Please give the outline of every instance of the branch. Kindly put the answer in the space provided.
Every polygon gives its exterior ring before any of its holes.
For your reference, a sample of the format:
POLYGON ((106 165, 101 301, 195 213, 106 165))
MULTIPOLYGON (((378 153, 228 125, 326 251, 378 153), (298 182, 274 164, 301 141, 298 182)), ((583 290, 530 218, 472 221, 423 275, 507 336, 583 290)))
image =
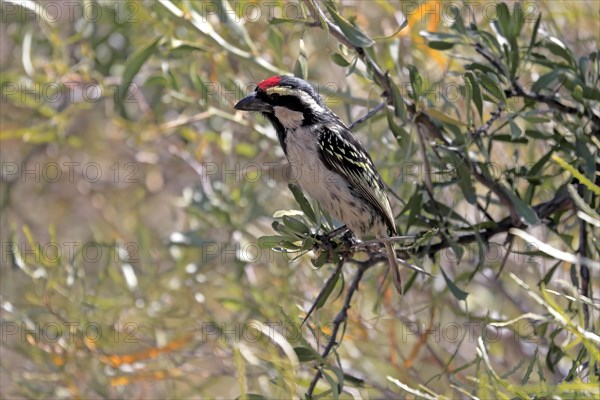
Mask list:
POLYGON ((372 117, 382 109, 384 108, 386 104, 385 102, 381 102, 381 103, 371 110, 364 115, 353 122, 347 127, 351 130, 352 130, 357 126, 363 123, 372 117))
MULTIPOLYGON (((352 297, 357 290, 361 279, 364 273, 371 264, 366 264, 358 263, 358 269, 347 291, 342 309, 337 314, 333 322, 333 328, 331 336, 326 346, 321 355, 323 361, 328 356, 337 342, 337 336, 341 326, 346 320, 348 311, 351 306, 351 301, 352 297)), ((307 398, 312 398, 316 386, 323 373, 320 366, 318 370, 313 378, 306 393, 307 398)))
MULTIPOLYGON (((580 291, 581 295, 592 298, 589 269, 586 264, 581 264, 580 269, 581 282, 580 291)), ((580 257, 587 257, 587 233, 586 222, 580 219, 579 222, 579 245, 578 252, 580 257)), ((583 302, 584 326, 589 329, 589 318, 590 316, 588 303, 583 302)), ((578 184, 580 195, 583 194, 584 186, 580 184, 578 184)))
POLYGON ((391 87, 391 82, 388 74, 381 69, 378 64, 374 62, 362 47, 356 46, 349 41, 337 25, 333 24, 318 5, 317 3, 310 0, 304 0, 304 3, 315 21, 322 21, 326 24, 329 31, 337 40, 345 46, 356 51, 359 57, 367 67, 371 67, 374 79, 377 84, 384 89, 383 97, 385 97, 389 104, 393 104, 392 92, 391 87))
MULTIPOLYGON (((343 45, 355 51, 360 59, 372 73, 374 82, 383 89, 383 96, 388 104, 395 106, 392 94, 392 82, 388 73, 383 71, 379 65, 370 57, 363 47, 357 46, 351 43, 337 25, 331 22, 317 3, 312 0, 303 0, 303 1, 312 17, 317 21, 321 21, 326 24, 329 32, 343 45)), ((430 137, 442 137, 441 133, 428 115, 422 114, 424 120, 417 121, 418 124, 424 124, 429 133, 430 137)), ((417 112, 415 104, 402 96, 402 100, 406 107, 411 119, 417 112)), ((322 27, 322 24, 314 25, 322 27)))
MULTIPOLYGON (((430 246, 417 249, 416 254, 420 256, 426 255, 431 256, 449 247, 454 243, 462 245, 476 241, 478 237, 482 239, 486 242, 492 237, 498 234, 506 232, 512 228, 522 228, 526 225, 520 221, 514 222, 510 216, 501 220, 494 227, 482 230, 476 233, 461 236, 451 241, 447 239, 430 246)), ((572 202, 571 198, 567 192, 560 192, 551 200, 537 205, 533 207, 540 219, 545 219, 549 217, 558 210, 565 209, 571 206, 572 202)))
MULTIPOLYGON (((540 94, 526 89, 515 79, 512 83, 512 89, 505 92, 507 98, 514 97, 521 97, 539 102, 546 104, 550 107, 559 111, 563 113, 572 114, 576 114, 580 112, 577 108, 565 105, 560 102, 553 97, 540 94)), ((597 117, 595 122, 597 125, 599 121, 597 117)), ((594 117, 591 118, 594 120, 594 117)))
POLYGON ((334 279, 336 279, 342 268, 344 263, 343 259, 338 262, 334 271, 327 280, 311 306, 307 312, 301 324, 300 325, 300 329, 312 314, 317 307, 317 306, 325 295, 328 294, 330 285, 333 284, 334 279))
POLYGON ((483 125, 475 129, 471 132, 471 136, 473 140, 476 140, 480 138, 480 136, 489 134, 488 133, 488 131, 496 120, 499 119, 502 113, 502 108, 498 108, 497 110, 492 112, 491 115, 490 119, 483 125))

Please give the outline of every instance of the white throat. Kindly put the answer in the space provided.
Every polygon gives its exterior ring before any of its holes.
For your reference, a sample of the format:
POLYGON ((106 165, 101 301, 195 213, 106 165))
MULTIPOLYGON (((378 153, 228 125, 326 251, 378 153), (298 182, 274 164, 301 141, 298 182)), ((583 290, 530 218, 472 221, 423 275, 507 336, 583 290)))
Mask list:
POLYGON ((301 112, 291 110, 285 107, 279 106, 274 106, 273 108, 275 116, 279 121, 285 128, 294 129, 300 127, 304 119, 303 113, 301 112))

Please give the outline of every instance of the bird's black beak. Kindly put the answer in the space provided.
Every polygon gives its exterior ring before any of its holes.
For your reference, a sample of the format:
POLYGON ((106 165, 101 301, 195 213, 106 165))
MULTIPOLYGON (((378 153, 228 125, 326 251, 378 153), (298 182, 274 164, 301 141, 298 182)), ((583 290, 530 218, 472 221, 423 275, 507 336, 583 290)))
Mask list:
POLYGON ((271 105, 258 98, 255 91, 238 102, 234 107, 236 110, 265 112, 272 113, 273 109, 271 105))

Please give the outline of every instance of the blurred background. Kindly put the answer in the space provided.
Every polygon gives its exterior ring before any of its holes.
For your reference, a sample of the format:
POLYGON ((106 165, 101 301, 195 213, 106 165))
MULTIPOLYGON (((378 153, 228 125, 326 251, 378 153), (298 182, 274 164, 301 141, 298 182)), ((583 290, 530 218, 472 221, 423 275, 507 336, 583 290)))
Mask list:
MULTIPOLYGON (((234 398, 254 393, 269 398, 302 396, 314 374, 316 359, 307 347, 319 351, 331 332, 331 322, 344 301, 334 293, 301 330, 298 324, 330 274, 332 266, 313 267, 314 254, 288 254, 258 245, 258 237, 275 234, 271 225, 276 211, 300 209, 287 186, 291 174, 272 128, 262 116, 236 112, 232 106, 261 80, 276 74, 305 73, 329 106, 348 123, 357 119, 381 102, 381 89, 373 83, 363 65, 326 30, 311 22, 305 7, 296 2, 13 0, 1 2, 0 57, 2 92, 0 130, 2 185, 0 192, 2 343, 1 397, 7 398, 234 398)), ((460 256, 449 248, 418 263, 437 278, 418 277, 404 298, 379 285, 386 265, 369 268, 353 301, 339 354, 345 384, 343 398, 416 397, 385 377, 390 376, 431 395, 495 397, 493 381, 500 376, 508 385, 530 383, 542 386, 560 381, 573 365, 567 331, 548 337, 543 320, 520 318, 529 312, 545 315, 526 291, 508 276, 512 272, 533 287, 546 277, 571 282, 571 270, 518 241, 507 251, 502 234, 488 246, 465 245, 460 256), (486 357, 499 376, 494 378, 484 366, 480 340, 485 340, 486 357), (488 324, 514 320, 505 327, 488 324)), ((465 109, 461 102, 453 102, 464 63, 460 51, 448 53, 428 47, 421 31, 448 32, 451 20, 443 2, 342 1, 339 12, 375 40, 373 50, 382 69, 390 72, 404 96, 410 83, 407 65, 415 65, 430 91, 428 107, 465 109)), ((399 146, 383 113, 361 125, 358 133, 397 199, 392 198, 394 212, 400 212, 426 175, 414 131, 407 120, 401 126, 413 138, 409 146, 399 146)), ((537 17, 543 15, 540 31, 560 38, 577 57, 598 50, 599 12, 597 1, 527 2, 524 35, 530 35, 537 17)), ((542 140, 523 147, 509 141, 488 154, 499 177, 538 161, 547 145, 542 140)), ((471 222, 478 220, 457 186, 438 189, 436 200, 471 222)), ((487 30, 496 3, 480 3, 471 17, 487 30)), ((535 202, 551 199, 559 184, 548 182, 535 193, 535 202)), ((522 78, 534 83, 542 72, 522 67, 522 78)), ((499 206, 489 212, 500 220, 507 213, 499 206)), ((480 126, 494 111, 486 105, 480 126)), ((543 237, 547 232, 541 227, 529 231, 543 237)), ((592 282, 598 287, 598 270, 592 270, 592 282)), ((572 241, 578 230, 574 222, 570 229, 572 241)), ((561 175, 556 165, 548 174, 561 175)), ((599 313, 592 307, 592 322, 599 313)))

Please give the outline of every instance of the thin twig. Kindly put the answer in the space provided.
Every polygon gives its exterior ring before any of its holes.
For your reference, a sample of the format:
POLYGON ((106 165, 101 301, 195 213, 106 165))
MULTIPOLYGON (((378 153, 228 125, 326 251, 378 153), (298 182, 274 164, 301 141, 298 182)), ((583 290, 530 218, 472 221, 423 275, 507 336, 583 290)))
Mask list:
POLYGON ((338 262, 334 271, 327 280, 308 311, 307 312, 300 326, 301 328, 312 314, 318 305, 321 301, 322 297, 328 292, 329 287, 334 279, 336 279, 341 270, 344 263, 343 259, 338 262))
POLYGON ((500 276, 508 260, 509 255, 511 254, 514 243, 515 236, 514 235, 510 235, 507 239, 509 244, 497 274, 496 273, 496 278, 497 280, 500 276))
MULTIPOLYGON (((591 289, 589 285, 590 275, 588 266, 585 264, 581 264, 580 269, 581 280, 580 291, 581 295, 591 298, 592 296, 591 289)), ((586 222, 582 220, 579 220, 579 240, 578 253, 580 257, 587 257, 587 231, 586 222)), ((589 328, 589 306, 585 303, 583 303, 584 323, 585 329, 589 328)), ((580 193, 583 194, 584 185, 578 184, 580 193)))
MULTIPOLYGON (((358 287, 364 273, 368 268, 368 267, 359 262, 357 271, 347 291, 342 309, 338 313, 334 319, 333 324, 333 328, 331 336, 321 355, 322 359, 325 360, 337 343, 337 336, 341 326, 347 319, 347 313, 351 306, 351 300, 354 294, 358 289, 358 287)), ((312 397, 316 386, 323 373, 320 366, 312 380, 306 394, 308 398, 312 397)))
POLYGON ((393 104, 391 85, 389 75, 382 70, 377 63, 374 62, 362 47, 356 46, 349 41, 339 27, 331 22, 317 3, 310 0, 304 0, 304 3, 312 17, 316 21, 323 21, 327 26, 329 33, 337 39, 342 44, 347 47, 356 51, 360 59, 366 66, 371 68, 375 82, 384 90, 383 94, 389 104, 393 104))
POLYGON ((476 180, 485 186, 490 190, 498 197, 499 201, 509 209, 511 218, 515 224, 519 220, 520 219, 514 205, 510 198, 506 193, 504 187, 499 183, 486 176, 483 172, 478 169, 476 164, 466 160, 467 164, 471 164, 472 172, 476 180))
POLYGON ((488 61, 491 65, 495 67, 499 74, 505 76, 506 72, 504 66, 494 57, 488 54, 480 43, 476 43, 475 45, 475 49, 478 54, 479 54, 488 61))
MULTIPOLYGON (((452 242, 463 245, 476 241, 479 238, 485 242, 495 235, 507 232, 514 227, 518 228, 526 226, 523 222, 519 221, 515 224, 510 216, 508 216, 500 221, 494 226, 490 228, 481 230, 475 233, 464 235, 452 240, 445 239, 435 244, 417 249, 417 254, 432 256, 441 251, 451 246, 452 242)), ((566 209, 572 205, 572 200, 567 192, 560 192, 553 199, 535 206, 533 208, 536 213, 541 220, 548 218, 554 213, 560 210, 566 209)))
POLYGON ((494 122, 501 116, 502 112, 502 108, 498 108, 498 109, 492 112, 491 115, 490 119, 483 125, 475 129, 471 132, 471 136, 473 140, 475 140, 479 139, 479 137, 483 135, 487 135, 489 130, 494 122))
POLYGON ((387 102, 381 102, 381 103, 361 117, 356 120, 350 124, 349 129, 352 130, 357 126, 363 123, 373 116, 378 112, 385 107, 386 103, 387 102))

